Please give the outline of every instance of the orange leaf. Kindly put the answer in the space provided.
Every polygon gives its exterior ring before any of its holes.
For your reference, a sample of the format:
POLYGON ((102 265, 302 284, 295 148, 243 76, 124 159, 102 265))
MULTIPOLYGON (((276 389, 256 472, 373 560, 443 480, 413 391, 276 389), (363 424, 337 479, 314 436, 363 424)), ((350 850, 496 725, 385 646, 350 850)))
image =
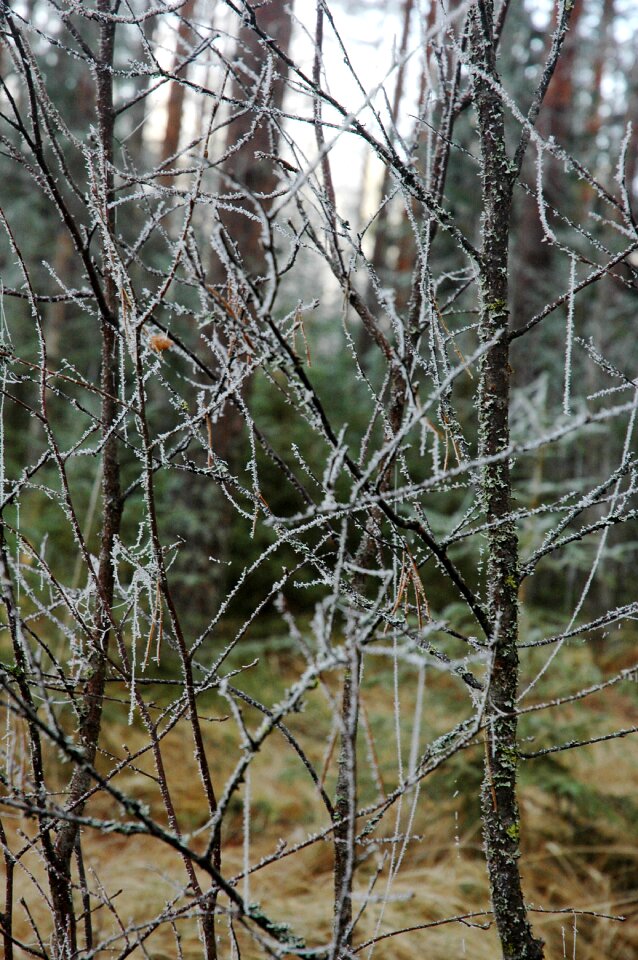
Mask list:
POLYGON ((153 334, 149 340, 149 346, 157 352, 162 352, 171 348, 174 344, 171 338, 163 334, 153 334))

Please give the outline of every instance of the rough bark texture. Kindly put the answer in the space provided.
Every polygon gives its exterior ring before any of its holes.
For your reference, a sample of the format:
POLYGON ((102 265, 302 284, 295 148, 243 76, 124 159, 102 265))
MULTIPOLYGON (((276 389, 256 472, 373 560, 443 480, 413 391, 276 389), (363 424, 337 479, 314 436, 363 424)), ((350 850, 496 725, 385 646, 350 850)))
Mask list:
MULTIPOLYGON (((517 596, 518 538, 511 516, 511 479, 508 459, 485 466, 482 478, 482 493, 488 525, 488 607, 492 633, 492 673, 486 709, 487 729, 485 773, 481 796, 485 846, 493 908, 504 960, 542 960, 543 942, 534 938, 528 921, 518 864, 520 833, 516 785, 517 761, 517 722, 512 712, 515 707, 518 683, 518 605, 517 596)), ((481 142, 483 203, 482 258, 480 273, 480 333, 484 342, 500 337, 484 356, 481 371, 479 406, 480 454, 488 458, 509 446, 510 369, 506 333, 508 325, 508 248, 511 216, 512 174, 506 150, 502 100, 488 78, 497 79, 492 29, 493 11, 491 3, 479 4, 473 18, 472 58, 475 69, 474 94, 481 142)))
POLYGON ((351 662, 346 671, 342 695, 341 720, 343 724, 334 807, 335 828, 334 833, 335 856, 334 869, 334 896, 333 943, 332 957, 336 960, 349 955, 352 933, 352 889, 354 870, 355 846, 354 842, 357 784, 357 769, 356 746, 358 723, 360 655, 353 646, 351 662))

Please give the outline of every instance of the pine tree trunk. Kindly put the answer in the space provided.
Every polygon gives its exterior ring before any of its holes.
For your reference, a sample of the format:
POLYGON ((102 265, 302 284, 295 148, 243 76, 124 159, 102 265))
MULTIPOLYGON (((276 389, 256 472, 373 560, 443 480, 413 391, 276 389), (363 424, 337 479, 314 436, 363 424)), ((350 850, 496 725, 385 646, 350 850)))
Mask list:
MULTIPOLYGON (((161 151, 161 159, 164 164, 171 166, 170 160, 178 152, 182 126, 186 85, 180 82, 172 82, 170 86, 169 98, 166 113, 166 126, 161 151)), ((196 0, 186 0, 180 11, 180 19, 177 31, 176 46, 172 70, 174 74, 178 70, 181 61, 187 51, 187 41, 191 31, 190 20, 195 12, 196 0)), ((186 78, 189 64, 185 64, 179 73, 180 78, 186 78)), ((165 186, 171 183, 173 178, 169 176, 164 179, 165 186)))

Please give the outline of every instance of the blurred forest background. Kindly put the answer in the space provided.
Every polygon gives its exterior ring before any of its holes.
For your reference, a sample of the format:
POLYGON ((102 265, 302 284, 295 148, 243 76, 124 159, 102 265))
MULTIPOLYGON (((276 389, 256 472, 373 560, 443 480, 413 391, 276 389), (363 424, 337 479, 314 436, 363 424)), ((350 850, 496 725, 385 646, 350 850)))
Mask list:
MULTIPOLYGON (((183 667, 171 611, 158 585, 166 573, 196 681, 223 666, 228 678, 197 693, 204 747, 222 786, 264 715, 286 699, 315 654, 349 633, 354 615, 382 609, 360 690, 361 803, 375 805, 414 765, 423 740, 434 741, 460 722, 469 697, 458 675, 480 669, 481 651, 467 646, 477 629, 454 584, 409 537, 379 534, 377 579, 387 589, 382 602, 356 546, 366 523, 340 521, 357 485, 343 464, 349 455, 406 516, 422 517, 481 596, 486 560, 475 489, 461 466, 477 456, 477 288, 455 234, 424 231, 421 206, 361 137, 343 135, 344 115, 325 100, 320 124, 297 72, 272 54, 230 2, 119 3, 113 66, 113 157, 105 160, 90 57, 101 21, 72 2, 2 3, 0 197, 3 551, 22 613, 46 722, 71 732, 75 723, 66 686, 90 680, 79 624, 93 615, 103 539, 104 360, 87 264, 93 256, 106 292, 114 260, 126 276, 113 296, 122 321, 142 316, 135 362, 128 357, 125 331, 114 370, 121 520, 110 549, 115 615, 130 659, 109 667, 96 767, 126 791, 172 829, 147 734, 155 723, 179 830, 197 848, 210 815, 182 701, 172 685, 183 667), (414 409, 438 389, 431 412, 402 435, 401 455, 382 466, 392 411, 380 416, 395 373, 383 343, 400 353, 409 333, 440 360, 416 363, 414 409), (419 267, 430 257, 438 324, 424 322, 419 267), (337 589, 334 571, 347 553, 350 586, 337 589), (327 449, 313 395, 338 442, 327 449), (116 254, 100 238, 113 217, 116 254), (40 149, 52 174, 49 183, 34 158, 40 149), (154 534, 149 519, 149 475, 153 477, 154 534), (31 72, 15 37, 28 41, 31 72), (112 193, 99 185, 110 169, 112 193)), ((630 0, 574 0, 569 29, 537 122, 540 137, 560 150, 526 154, 514 199, 510 240, 511 436, 522 452, 513 467, 515 515, 523 575, 519 588, 523 705, 520 741, 530 752, 633 730, 638 725, 635 472, 630 407, 636 385, 637 248, 635 226, 616 216, 609 196, 638 204, 638 15, 630 0), (572 695, 559 714, 533 706, 572 695), (562 516, 587 496, 586 506, 562 527, 562 516)), ((438 7, 413 0, 334 0, 325 12, 322 55, 317 58, 317 12, 310 0, 271 0, 256 9, 257 24, 290 61, 354 113, 369 93, 409 168, 432 186, 460 233, 478 245, 482 211, 475 116, 461 54, 464 7, 451 2, 448 28, 438 7), (454 120, 444 116, 454 80, 454 120)), ((633 738, 623 737, 522 761, 519 774, 525 892, 549 958, 630 958, 638 954, 638 769, 633 738)), ((222 863, 246 902, 260 902, 314 939, 329 938, 334 919, 317 891, 332 884, 333 852, 328 842, 302 843, 323 826, 316 786, 293 751, 251 754, 251 771, 230 790, 223 821, 222 863), (245 867, 273 854, 280 836, 303 851, 250 877, 245 867)), ((488 908, 479 801, 484 749, 477 738, 424 780, 418 805, 408 791, 388 834, 421 838, 396 849, 382 918, 366 908, 357 944, 387 930, 488 908)), ((95 830, 83 825, 83 875, 73 895, 93 903, 90 941, 117 956, 202 956, 188 895, 178 853, 145 837, 95 830)), ((548 55, 556 13, 549 2, 504 3, 498 70, 518 114, 506 111, 506 131, 515 144, 548 55)), ((52 956, 43 866, 36 853, 37 817, 4 805, 3 848, 22 852, 12 880, 24 905, 12 921, 17 955, 52 956)), ((304 682, 304 712, 292 705, 286 720, 331 797, 337 788, 339 671, 329 669, 304 682)), ((496 934, 483 917, 378 942, 378 957, 495 957, 496 934)), ((27 733, 14 728, 5 738, 4 797, 29 794, 27 733)), ((46 759, 49 795, 67 790, 68 764, 51 738, 46 759)), ((389 868, 372 841, 361 862, 355 914, 373 875, 389 868)), ((224 926, 222 956, 261 956, 261 946, 224 926)), ((114 797, 98 790, 86 809, 102 822, 116 817, 114 797)), ((0 641, 2 663, 14 671, 8 627, 0 641)))

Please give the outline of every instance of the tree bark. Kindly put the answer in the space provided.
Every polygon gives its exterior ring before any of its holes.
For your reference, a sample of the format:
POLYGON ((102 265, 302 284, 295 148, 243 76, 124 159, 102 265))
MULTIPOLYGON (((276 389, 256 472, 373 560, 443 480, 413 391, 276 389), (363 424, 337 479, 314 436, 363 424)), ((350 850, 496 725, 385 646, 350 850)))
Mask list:
MULTIPOLYGON (((239 30, 235 55, 236 64, 230 93, 235 114, 227 128, 226 151, 229 156, 222 169, 246 192, 246 199, 234 198, 232 211, 223 211, 222 220, 248 275, 263 272, 265 265, 261 224, 254 219, 254 198, 267 198, 277 187, 276 158, 279 141, 277 118, 282 107, 285 91, 286 71, 282 61, 276 62, 270 88, 265 87, 266 50, 250 23, 246 21, 239 30)), ((274 40, 284 54, 288 53, 292 29, 292 21, 287 0, 272 0, 264 4, 252 3, 256 24, 274 40)), ((213 278, 218 279, 219 269, 213 264, 213 278)))
POLYGON ((335 827, 334 832, 335 859, 334 864, 334 897, 333 946, 331 957, 335 960, 348 956, 352 938, 352 891, 356 854, 354 840, 356 823, 357 771, 356 743, 358 726, 360 654, 353 642, 349 663, 344 678, 340 716, 342 727, 334 810, 335 827))
MULTIPOLYGON (((177 152, 181 135, 185 93, 185 85, 180 82, 171 82, 166 114, 166 126, 161 151, 161 159, 163 164, 168 165, 177 152)), ((177 30, 175 51, 172 72, 175 73, 179 70, 180 62, 187 52, 187 41, 191 31, 190 20, 194 13, 197 0, 186 0, 180 11, 180 20, 177 30)), ((180 76, 186 77, 188 70, 187 62, 181 69, 180 76)), ((170 184, 174 176, 168 175, 165 179, 165 184, 170 184)))
MULTIPOLYGON (((277 187, 276 159, 280 140, 277 118, 282 108, 286 84, 286 70, 282 60, 276 63, 270 89, 264 87, 266 49, 250 23, 245 21, 239 29, 233 62, 234 69, 230 92, 234 115, 227 127, 225 150, 227 158, 221 169, 231 178, 224 189, 233 193, 232 210, 222 210, 220 217, 233 252, 234 264, 229 274, 213 250, 209 270, 210 278, 224 300, 232 299, 229 292, 238 287, 241 310, 251 301, 245 290, 245 281, 248 277, 258 291, 267 267, 267 260, 264 254, 262 223, 255 219, 256 200, 266 212, 269 205, 268 197, 277 187)), ((235 515, 233 506, 220 490, 215 490, 212 499, 207 491, 199 509, 215 514, 215 522, 210 528, 194 532, 191 542, 195 548, 189 558, 190 567, 213 582, 215 590, 223 590, 226 564, 231 552, 232 532, 235 515), (222 561, 211 574, 210 554, 222 561)), ((212 451, 235 472, 241 460, 246 429, 239 401, 229 400, 212 426, 212 451)), ((291 3, 281 0, 273 0, 262 5, 254 4, 255 23, 275 40, 280 50, 287 55, 292 31, 291 3)), ((220 327, 220 337, 227 345, 236 333, 243 335, 242 322, 237 316, 230 325, 227 318, 220 327)), ((238 388, 243 400, 250 396, 252 379, 248 375, 238 388)), ((188 497, 202 498, 200 494, 189 486, 188 497)), ((211 603, 206 597, 206 611, 211 603)))
MULTIPOLYGON (((512 485, 509 462, 505 459, 484 466, 480 488, 489 529, 487 573, 488 609, 491 627, 492 666, 486 709, 487 729, 485 771, 481 796, 485 848, 490 882, 492 903, 504 960, 543 960, 543 944, 533 936, 524 901, 518 861, 520 856, 520 829, 516 782, 518 753, 515 708, 518 684, 518 537, 511 515, 512 485)), ((510 370, 506 332, 509 324, 508 295, 508 258, 513 178, 506 149, 503 106, 497 87, 496 55, 493 34, 493 4, 489 1, 478 4, 473 14, 471 59, 474 67, 474 98, 481 144, 483 209, 480 278, 480 335, 484 344, 498 338, 482 358, 479 394, 479 433, 480 457, 489 458, 507 448, 509 441, 510 370)))

